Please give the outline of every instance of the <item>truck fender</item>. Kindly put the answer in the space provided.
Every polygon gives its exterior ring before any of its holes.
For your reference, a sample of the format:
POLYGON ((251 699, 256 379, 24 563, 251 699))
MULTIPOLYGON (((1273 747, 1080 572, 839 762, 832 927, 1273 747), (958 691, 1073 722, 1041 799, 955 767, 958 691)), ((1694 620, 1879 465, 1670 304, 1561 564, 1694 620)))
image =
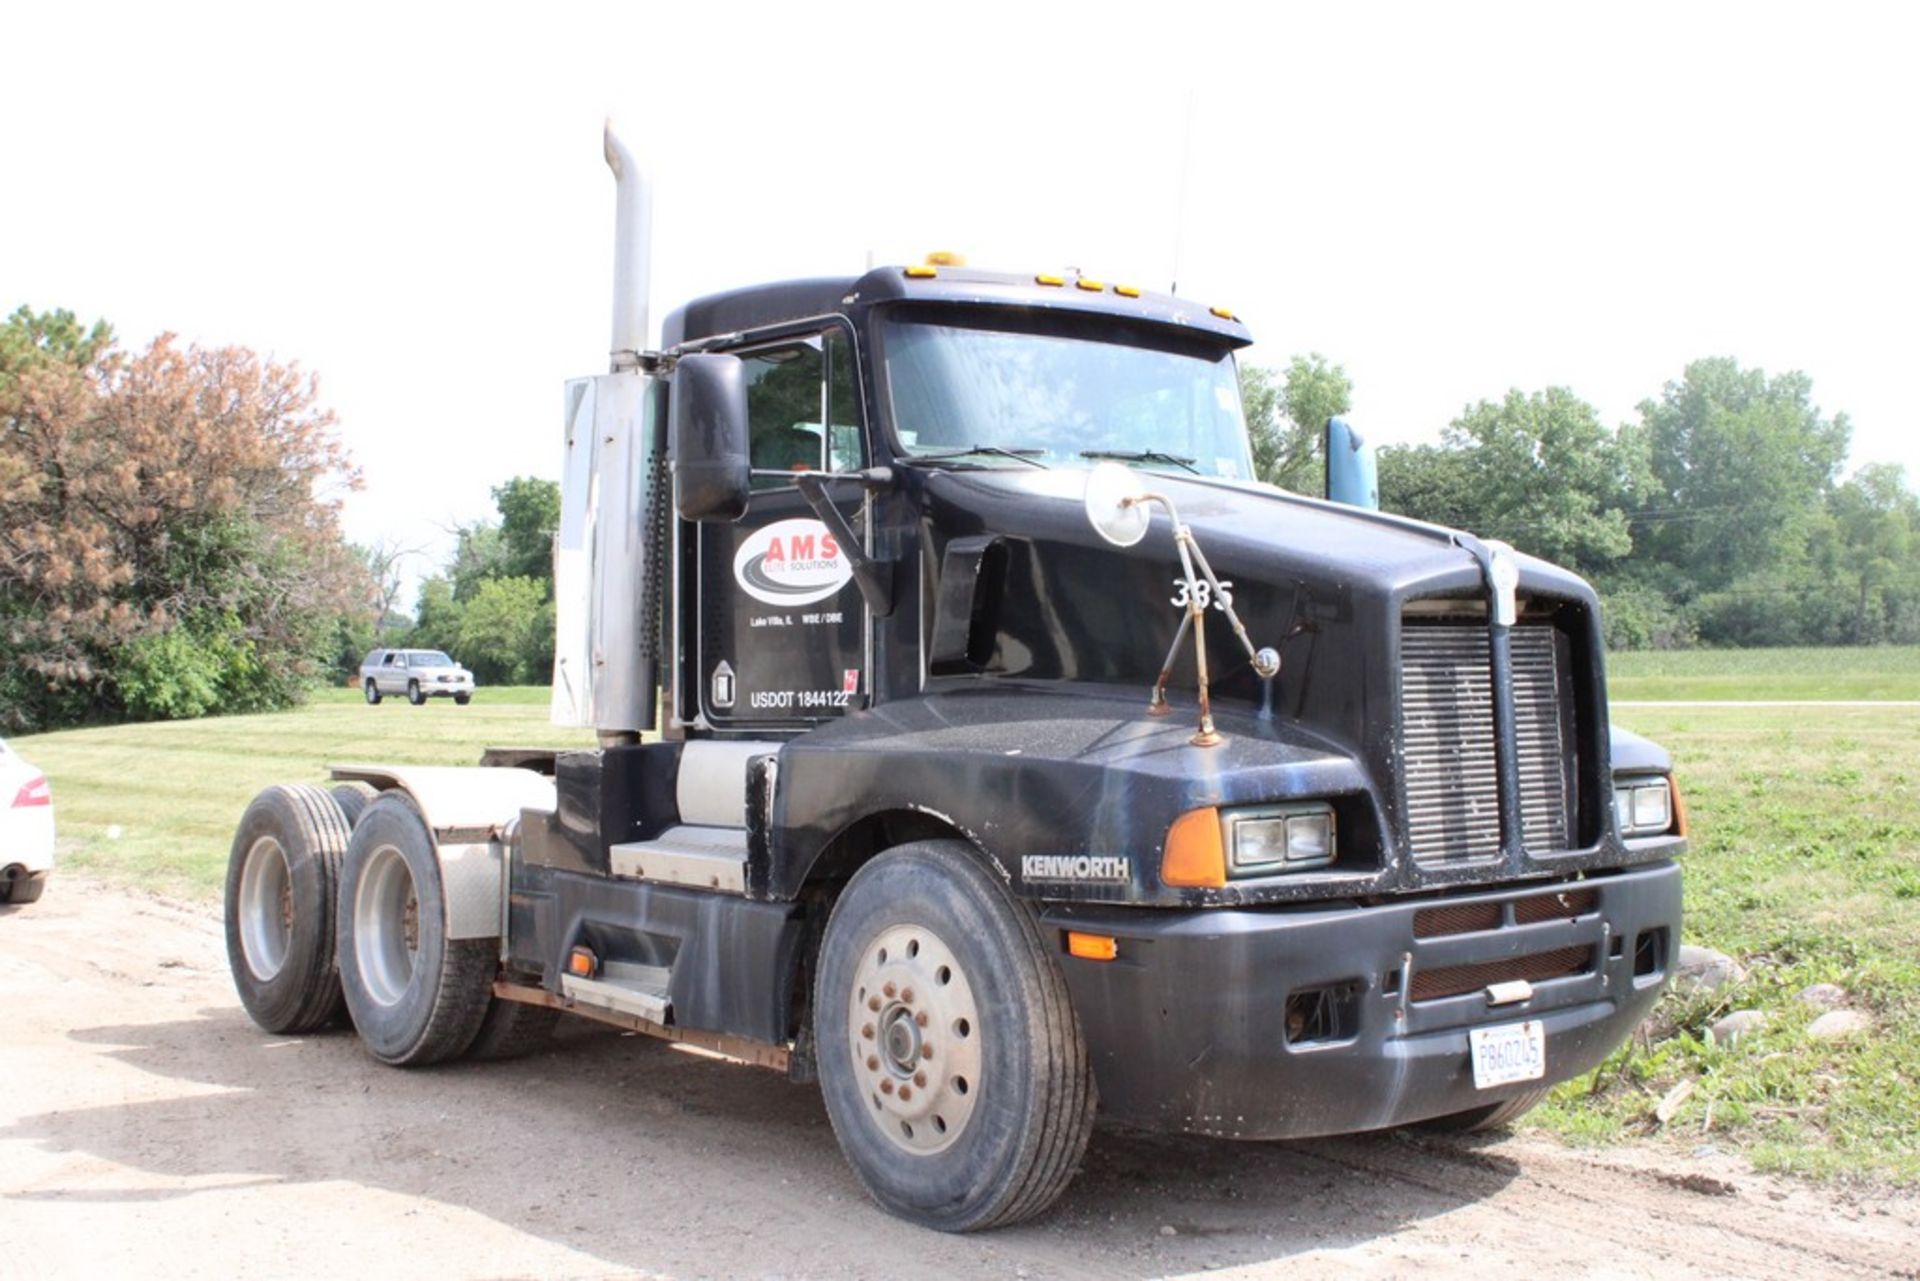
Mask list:
POLYGON ((523 808, 552 811, 557 804, 554 780, 529 769, 400 765, 343 764, 329 767, 332 779, 365 781, 380 789, 397 789, 407 794, 420 811, 434 837, 447 910, 446 937, 450 939, 499 938, 503 933, 508 849, 523 808))

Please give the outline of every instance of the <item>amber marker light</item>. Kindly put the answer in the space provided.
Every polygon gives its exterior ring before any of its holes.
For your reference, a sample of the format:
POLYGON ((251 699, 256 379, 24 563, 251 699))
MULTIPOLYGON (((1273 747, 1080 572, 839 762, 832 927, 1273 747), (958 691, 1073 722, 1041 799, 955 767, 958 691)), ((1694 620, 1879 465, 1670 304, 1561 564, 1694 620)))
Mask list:
POLYGON ((1130 298, 1139 298, 1141 295, 1141 290, 1137 287, 1126 285, 1116 284, 1113 291, 1118 295, 1130 298))
POLYGON ((568 969, 571 974, 578 977, 592 977, 597 967, 597 960, 592 951, 584 947, 577 947, 571 950, 568 961, 568 969))
POLYGON ((1676 778, 1670 775, 1668 780, 1673 818, 1672 830, 1675 835, 1684 838, 1688 835, 1688 816, 1682 793, 1676 778))
POLYGON ((937 268, 930 266, 909 266, 904 269, 904 273, 907 278, 918 279, 928 279, 937 277, 937 268))
POLYGON ((1063 287, 1067 281, 1062 276, 1042 273, 1035 276, 1035 282, 1040 285, 1054 287, 1063 287))
POLYGON ((1227 883, 1225 850, 1218 808, 1208 807, 1185 813, 1169 827, 1161 864, 1161 882, 1170 886, 1219 888, 1227 883))
POLYGON ((1068 930, 1066 937, 1068 954, 1079 958, 1098 961, 1111 961, 1117 958, 1117 941, 1113 937, 1068 930))
POLYGON ((1106 286, 1102 281, 1076 277, 1075 284, 1079 289, 1091 292, 1102 292, 1106 286))
POLYGON ((1219 318, 1230 321, 1234 321, 1238 319, 1230 309, 1216 306, 1209 309, 1212 314, 1219 318))

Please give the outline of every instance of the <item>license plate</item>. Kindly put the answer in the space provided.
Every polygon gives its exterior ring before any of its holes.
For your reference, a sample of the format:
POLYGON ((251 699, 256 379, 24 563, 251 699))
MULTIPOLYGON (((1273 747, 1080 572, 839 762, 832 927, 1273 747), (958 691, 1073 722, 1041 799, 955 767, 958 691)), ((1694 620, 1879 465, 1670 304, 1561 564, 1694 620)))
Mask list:
POLYGON ((1472 1029, 1469 1033, 1475 1088, 1486 1089, 1520 1081, 1541 1079, 1545 1071, 1545 1043, 1544 1024, 1538 1020, 1529 1020, 1522 1023, 1472 1029))

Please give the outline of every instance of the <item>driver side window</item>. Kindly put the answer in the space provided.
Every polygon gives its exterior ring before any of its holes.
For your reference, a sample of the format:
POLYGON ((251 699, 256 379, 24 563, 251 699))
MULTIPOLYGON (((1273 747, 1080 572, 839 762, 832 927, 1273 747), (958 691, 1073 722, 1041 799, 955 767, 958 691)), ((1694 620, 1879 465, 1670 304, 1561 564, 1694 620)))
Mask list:
MULTIPOLYGON (((836 330, 741 355, 746 372, 750 462, 754 471, 835 471, 859 469, 864 458, 850 346, 844 332, 836 330)), ((751 482, 754 491, 784 488, 793 483, 788 477, 756 475, 751 482)))

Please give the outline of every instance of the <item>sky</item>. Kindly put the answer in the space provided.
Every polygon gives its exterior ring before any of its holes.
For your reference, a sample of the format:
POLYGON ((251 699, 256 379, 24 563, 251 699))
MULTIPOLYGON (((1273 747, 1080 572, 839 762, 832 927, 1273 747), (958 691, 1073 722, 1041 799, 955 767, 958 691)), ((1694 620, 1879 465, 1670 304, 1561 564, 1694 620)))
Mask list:
POLYGON ((1920 339, 1920 82, 1909 66, 1920 20, 1903 6, 1726 4, 1392 5, 845 4, 841 5, 36 5, 5 0, 0 75, 9 107, 0 140, 0 302, 108 319, 128 347, 167 331, 207 345, 240 344, 315 372, 364 479, 343 510, 351 538, 411 550, 410 574, 429 573, 450 552, 452 527, 491 515, 490 487, 518 474, 559 477, 563 380, 606 370, 614 184, 600 156, 602 119, 614 115, 655 179, 652 325, 677 303, 716 289, 962 252, 974 266, 1037 271, 1066 268, 1231 307, 1257 336, 1245 359, 1272 366, 1313 350, 1344 366, 1354 385, 1353 419, 1378 443, 1431 440, 1472 401, 1566 385, 1618 424, 1699 356, 1810 374, 1819 406, 1853 420, 1853 462, 1896 461, 1920 485, 1920 409, 1911 368, 1920 339))

